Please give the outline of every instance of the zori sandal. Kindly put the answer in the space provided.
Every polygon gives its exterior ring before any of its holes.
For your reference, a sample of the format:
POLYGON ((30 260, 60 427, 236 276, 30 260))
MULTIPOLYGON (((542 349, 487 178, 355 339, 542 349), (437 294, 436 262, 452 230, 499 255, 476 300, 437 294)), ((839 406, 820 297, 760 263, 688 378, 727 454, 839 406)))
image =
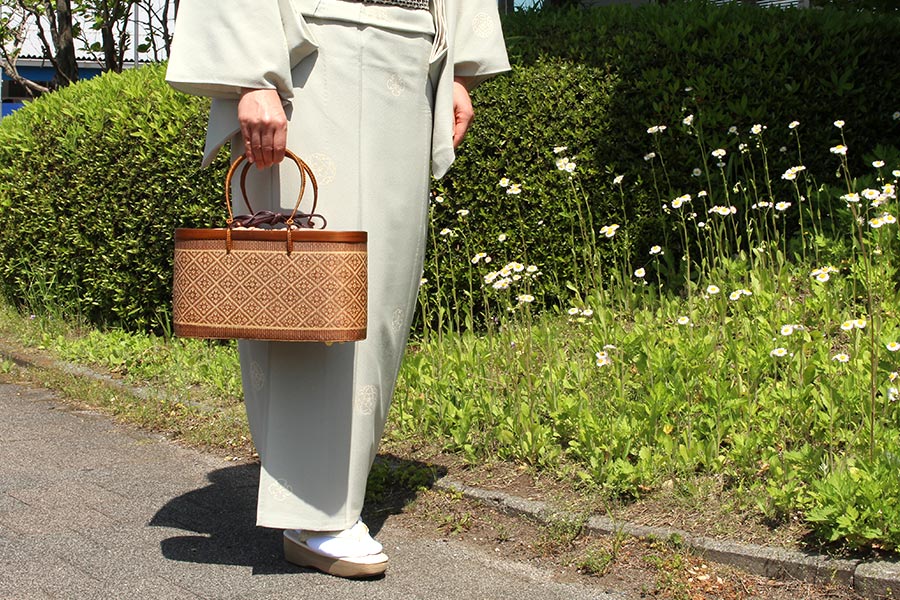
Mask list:
POLYGON ((387 567, 388 557, 384 554, 382 545, 373 539, 364 523, 360 520, 351 527, 342 531, 320 531, 284 530, 284 552, 286 560, 301 567, 310 567, 331 575, 348 578, 363 578, 376 576, 384 573, 387 567))

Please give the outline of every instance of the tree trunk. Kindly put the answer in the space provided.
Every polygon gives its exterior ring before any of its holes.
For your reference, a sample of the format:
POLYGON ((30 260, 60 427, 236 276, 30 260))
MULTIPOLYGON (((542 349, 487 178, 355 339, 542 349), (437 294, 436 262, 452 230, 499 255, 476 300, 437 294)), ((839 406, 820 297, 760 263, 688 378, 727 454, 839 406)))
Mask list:
POLYGON ((113 30, 114 22, 108 2, 103 1, 101 9, 102 24, 100 29, 105 71, 121 72, 121 64, 118 58, 115 36, 113 30))
POLYGON ((56 0, 56 30, 52 32, 56 53, 55 65, 56 69, 56 74, 54 82, 56 87, 63 87, 78 80, 78 68, 76 60, 73 32, 73 20, 70 0, 56 0))

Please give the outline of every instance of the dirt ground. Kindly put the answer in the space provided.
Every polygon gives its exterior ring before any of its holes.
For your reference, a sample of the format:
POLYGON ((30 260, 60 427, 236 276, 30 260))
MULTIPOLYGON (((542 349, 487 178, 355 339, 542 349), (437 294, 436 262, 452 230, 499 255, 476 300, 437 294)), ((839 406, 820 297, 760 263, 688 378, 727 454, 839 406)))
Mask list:
POLYGON ((790 548, 806 547, 809 531, 798 523, 769 524, 752 511, 735 512, 735 503, 713 480, 694 487, 690 498, 669 486, 643 501, 626 505, 609 505, 563 481, 536 474, 529 469, 501 463, 474 466, 430 448, 387 442, 380 468, 390 472, 380 490, 377 464, 367 512, 387 511, 400 516, 406 526, 420 530, 422 535, 436 539, 451 538, 518 561, 529 562, 553 571, 559 581, 576 581, 598 587, 598 591, 622 591, 632 598, 654 598, 680 600, 792 600, 815 599, 862 600, 852 589, 841 585, 813 585, 798 581, 772 580, 704 559, 673 540, 638 539, 625 535, 597 537, 586 533, 582 525, 589 514, 605 515, 635 524, 664 526, 708 537, 790 548), (446 475, 462 483, 534 500, 539 500, 566 511, 568 517, 541 523, 519 516, 512 516, 455 492, 432 488, 427 481, 446 475))

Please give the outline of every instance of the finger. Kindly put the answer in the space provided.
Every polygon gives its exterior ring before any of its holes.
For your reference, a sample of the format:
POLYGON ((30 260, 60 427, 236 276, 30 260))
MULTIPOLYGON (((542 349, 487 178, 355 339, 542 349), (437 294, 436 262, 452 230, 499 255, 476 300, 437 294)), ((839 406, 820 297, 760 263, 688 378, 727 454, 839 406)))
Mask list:
POLYGON ((285 156, 286 145, 287 141, 287 129, 286 125, 277 128, 273 138, 273 163, 277 164, 282 162, 285 156))
POLYGON ((456 120, 454 126, 453 144, 455 149, 460 144, 467 132, 472 122, 473 122, 474 114, 470 112, 461 111, 456 114, 456 120))
POLYGON ((256 165, 259 169, 265 168, 264 160, 264 156, 262 152, 262 135, 259 128, 253 128, 251 131, 250 143, 251 153, 253 157, 252 163, 256 165))
POLYGON ((261 136, 261 149, 260 147, 261 164, 260 168, 267 168, 274 164, 274 132, 271 126, 266 126, 263 130, 261 136))
POLYGON ((463 82, 454 80, 453 93, 454 124, 453 137, 453 144, 455 148, 460 144, 469 128, 474 118, 474 112, 470 96, 466 87, 463 82))
POLYGON ((250 129, 244 124, 242 124, 241 129, 241 137, 243 145, 243 153, 246 160, 251 164, 253 164, 254 160, 252 153, 251 144, 251 136, 250 129))

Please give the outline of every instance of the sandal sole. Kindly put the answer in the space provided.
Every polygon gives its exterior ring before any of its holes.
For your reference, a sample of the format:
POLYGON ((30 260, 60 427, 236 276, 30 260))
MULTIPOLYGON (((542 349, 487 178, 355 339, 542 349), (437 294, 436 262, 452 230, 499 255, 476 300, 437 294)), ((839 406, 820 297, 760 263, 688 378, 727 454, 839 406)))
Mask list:
POLYGON ((388 561, 371 564, 362 564, 343 559, 320 555, 307 547, 285 537, 283 542, 285 559, 293 564, 303 567, 313 568, 328 574, 345 578, 367 578, 383 574, 386 570, 388 561))

